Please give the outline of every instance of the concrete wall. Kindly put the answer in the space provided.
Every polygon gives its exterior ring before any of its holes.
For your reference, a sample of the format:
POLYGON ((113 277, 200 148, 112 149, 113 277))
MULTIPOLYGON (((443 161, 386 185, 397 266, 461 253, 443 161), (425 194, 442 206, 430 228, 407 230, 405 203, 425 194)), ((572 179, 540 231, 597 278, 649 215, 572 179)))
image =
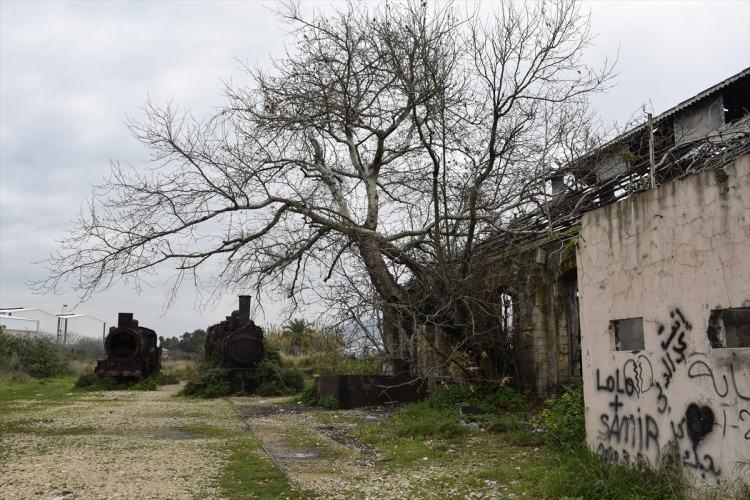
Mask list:
POLYGON ((750 348, 713 348, 709 339, 709 318, 713 309, 750 307, 750 156, 744 156, 725 171, 704 171, 584 215, 578 253, 578 264, 587 440, 590 447, 608 460, 632 462, 641 459, 654 463, 672 456, 696 477, 709 482, 722 482, 749 475, 737 466, 750 460, 750 348), (639 351, 616 351, 610 321, 630 318, 643 318, 644 349, 639 351))

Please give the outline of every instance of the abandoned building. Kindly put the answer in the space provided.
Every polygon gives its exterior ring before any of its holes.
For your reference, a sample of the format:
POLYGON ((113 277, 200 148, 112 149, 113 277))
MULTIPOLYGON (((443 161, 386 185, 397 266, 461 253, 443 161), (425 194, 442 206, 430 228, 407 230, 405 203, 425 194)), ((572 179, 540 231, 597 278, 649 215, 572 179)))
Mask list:
POLYGON ((705 479, 734 478, 744 473, 735 466, 750 459, 750 155, 744 155, 723 168, 698 172, 583 215, 578 253, 584 389, 587 412, 587 436, 589 445, 608 460, 632 462, 646 457, 652 465, 660 460, 669 441, 674 441, 673 457, 705 479))
MULTIPOLYGON (((526 230, 484 242, 479 256, 488 272, 483 277, 500 311, 496 335, 513 339, 516 365, 506 367, 489 352, 481 362, 483 374, 510 373, 516 385, 543 398, 571 377, 583 375, 588 445, 608 460, 630 462, 645 460, 656 465, 671 446, 671 456, 704 480, 727 480, 741 475, 737 463, 750 460, 750 67, 619 136, 554 173, 549 179, 549 201, 545 208, 512 223, 526 230), (536 228, 544 237, 523 236, 536 228)), ((434 351, 450 348, 438 330, 426 330, 417 348, 420 372, 430 375, 434 351)))
MULTIPOLYGON (((746 70, 654 119, 654 125, 670 134, 667 146, 671 156, 655 174, 655 187, 585 213, 581 219, 577 259, 587 443, 605 459, 632 463, 644 459, 653 465, 665 460, 676 461, 703 480, 720 482, 748 475, 740 466, 750 460, 750 73, 746 70)), ((611 156, 600 165, 625 173, 625 167, 611 156)), ((609 150, 620 152, 629 140, 627 136, 609 150)))

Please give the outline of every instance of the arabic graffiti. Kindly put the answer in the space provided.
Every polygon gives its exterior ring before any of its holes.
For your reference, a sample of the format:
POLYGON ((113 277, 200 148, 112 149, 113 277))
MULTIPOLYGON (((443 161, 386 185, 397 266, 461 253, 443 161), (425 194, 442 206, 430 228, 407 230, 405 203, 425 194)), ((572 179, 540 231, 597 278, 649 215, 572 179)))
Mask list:
POLYGON ((728 432, 737 432, 746 440, 750 440, 750 409, 736 407, 736 401, 750 401, 750 387, 743 378, 746 369, 740 358, 734 358, 719 371, 710 356, 702 352, 688 352, 697 344, 693 339, 693 325, 681 309, 675 308, 669 312, 669 325, 656 324, 656 352, 636 351, 621 365, 610 371, 600 367, 595 370, 595 391, 606 394, 607 409, 599 414, 597 436, 597 452, 605 461, 630 463, 648 461, 650 456, 659 460, 662 445, 673 442, 677 448, 674 456, 683 466, 693 469, 703 477, 710 475, 718 482, 722 472, 720 464, 710 452, 707 444, 716 439, 725 439, 728 432), (708 383, 717 399, 699 400, 674 393, 675 376, 708 383), (660 424, 669 426, 660 430, 660 424))

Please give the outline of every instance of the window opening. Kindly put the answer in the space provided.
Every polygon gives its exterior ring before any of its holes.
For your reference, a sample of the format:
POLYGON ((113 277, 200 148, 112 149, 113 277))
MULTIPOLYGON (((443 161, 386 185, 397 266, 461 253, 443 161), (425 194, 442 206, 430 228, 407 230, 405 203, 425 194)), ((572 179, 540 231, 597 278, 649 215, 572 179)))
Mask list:
POLYGON ((510 340, 512 339, 514 331, 514 322, 513 299, 511 295, 506 293, 500 293, 500 303, 501 323, 502 333, 505 339, 510 340))
POLYGON ((716 309, 711 311, 707 331, 707 336, 712 348, 745 348, 750 347, 750 308, 729 308, 727 309, 716 309))
POLYGON ((614 338, 614 350, 619 351, 627 351, 644 350, 643 317, 633 318, 616 320, 610 321, 610 329, 614 338))

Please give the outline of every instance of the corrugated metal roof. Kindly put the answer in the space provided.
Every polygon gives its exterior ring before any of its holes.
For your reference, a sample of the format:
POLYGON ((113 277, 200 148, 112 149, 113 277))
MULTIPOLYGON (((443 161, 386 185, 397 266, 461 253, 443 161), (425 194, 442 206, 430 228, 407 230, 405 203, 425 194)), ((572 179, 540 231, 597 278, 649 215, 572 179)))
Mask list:
POLYGON ((76 318, 80 318, 84 317, 93 319, 100 322, 105 323, 105 321, 85 313, 65 313, 57 316, 64 319, 76 318))
POLYGON ((3 321, 7 320, 20 321, 35 322, 39 321, 34 319, 17 316, 12 316, 0 314, 0 319, 4 320, 3 321))
MULTIPOLYGON (((712 96, 721 90, 737 82, 746 77, 750 77, 750 66, 736 74, 699 93, 692 97, 681 102, 675 106, 660 114, 654 117, 655 124, 695 104, 704 99, 712 96)), ((579 160, 592 156, 594 152, 599 152, 619 143, 646 128, 646 123, 633 128, 617 136, 594 150, 587 153, 579 160)))
POLYGON ((749 67, 715 85, 680 103, 656 117, 655 116, 655 121, 663 119, 694 104, 703 99, 711 96, 720 90, 750 75, 750 67, 749 67))

